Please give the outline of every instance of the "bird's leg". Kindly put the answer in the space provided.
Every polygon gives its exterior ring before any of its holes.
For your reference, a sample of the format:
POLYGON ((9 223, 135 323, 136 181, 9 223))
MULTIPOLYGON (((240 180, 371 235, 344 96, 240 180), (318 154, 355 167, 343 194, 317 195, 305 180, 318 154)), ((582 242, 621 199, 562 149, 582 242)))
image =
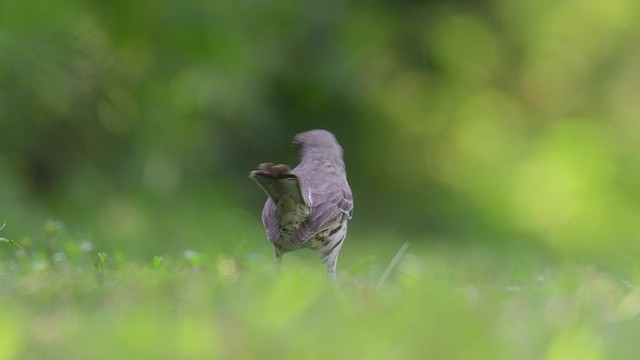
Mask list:
POLYGON ((327 267, 327 270, 328 276, 331 280, 335 280, 336 278, 336 274, 337 260, 339 253, 339 247, 335 249, 331 253, 324 257, 323 261, 327 267))
POLYGON ((331 248, 326 252, 322 252, 323 258, 323 262, 327 267, 328 277, 332 280, 336 280, 336 272, 337 260, 347 232, 343 232, 341 238, 333 244, 331 248))
POLYGON ((276 266, 277 268, 281 268, 282 260, 283 253, 276 247, 274 247, 276 260, 276 266))
POLYGON ((331 279, 329 280, 335 281, 336 277, 336 262, 334 259, 331 263, 327 263, 328 277, 331 279))

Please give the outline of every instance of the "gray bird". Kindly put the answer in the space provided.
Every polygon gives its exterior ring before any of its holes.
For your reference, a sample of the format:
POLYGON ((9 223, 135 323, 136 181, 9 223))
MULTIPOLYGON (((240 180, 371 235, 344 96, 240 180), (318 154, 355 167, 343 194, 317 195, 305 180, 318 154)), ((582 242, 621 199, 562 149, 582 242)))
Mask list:
POLYGON ((337 258, 347 233, 347 221, 352 218, 353 206, 352 192, 347 181, 342 149, 333 134, 325 130, 310 130, 294 136, 293 143, 298 151, 300 162, 293 170, 283 164, 264 163, 259 165, 257 170, 252 171, 249 176, 264 190, 268 197, 262 212, 262 219, 269 241, 274 245, 276 258, 279 263, 284 253, 308 247, 320 254, 327 267, 329 277, 335 279, 337 258))

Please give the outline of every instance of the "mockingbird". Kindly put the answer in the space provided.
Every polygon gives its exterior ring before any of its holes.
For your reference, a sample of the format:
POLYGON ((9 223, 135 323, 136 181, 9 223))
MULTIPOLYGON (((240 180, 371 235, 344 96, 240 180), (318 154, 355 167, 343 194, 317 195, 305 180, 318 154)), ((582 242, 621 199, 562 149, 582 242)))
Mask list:
POLYGON ((347 181, 342 149, 333 134, 325 130, 310 130, 294 136, 293 143, 298 151, 300 163, 292 170, 285 164, 262 163, 249 175, 268 195, 262 214, 262 219, 269 241, 273 244, 277 261, 280 262, 284 253, 308 247, 320 254, 327 267, 329 277, 335 279, 336 262, 347 232, 347 221, 352 218, 353 204, 352 192, 347 181))

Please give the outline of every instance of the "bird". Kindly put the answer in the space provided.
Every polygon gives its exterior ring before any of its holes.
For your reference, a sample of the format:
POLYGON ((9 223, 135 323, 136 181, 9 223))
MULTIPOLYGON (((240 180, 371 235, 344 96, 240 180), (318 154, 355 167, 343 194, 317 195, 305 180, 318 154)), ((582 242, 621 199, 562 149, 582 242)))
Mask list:
POLYGON ((335 279, 337 260, 347 233, 347 222, 353 217, 353 196, 347 178, 342 148, 333 134, 326 130, 316 129, 303 132, 295 135, 292 142, 298 153, 300 163, 292 169, 287 165, 268 162, 259 164, 256 170, 251 171, 249 176, 268 196, 262 212, 262 220, 268 239, 274 247, 276 260, 279 265, 285 253, 305 248, 313 250, 320 255, 326 267, 330 279, 335 279))

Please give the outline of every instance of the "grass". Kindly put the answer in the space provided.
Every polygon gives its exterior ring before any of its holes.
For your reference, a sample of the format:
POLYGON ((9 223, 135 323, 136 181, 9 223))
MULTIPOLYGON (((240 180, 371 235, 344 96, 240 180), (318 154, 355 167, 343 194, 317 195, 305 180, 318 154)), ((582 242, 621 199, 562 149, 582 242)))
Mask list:
POLYGON ((104 359, 125 358, 180 359, 588 359, 634 359, 637 355, 637 339, 640 334, 640 290, 635 287, 640 279, 631 260, 604 262, 569 260, 515 248, 503 248, 437 245, 386 248, 353 240, 342 256, 337 283, 328 282, 322 265, 310 254, 286 256, 282 269, 275 269, 269 250, 259 253, 226 254, 186 250, 181 254, 150 254, 146 260, 128 259, 124 254, 106 253, 72 237, 55 235, 61 231, 59 224, 47 224, 46 246, 13 247, 9 242, 0 244, 0 359, 104 359))

